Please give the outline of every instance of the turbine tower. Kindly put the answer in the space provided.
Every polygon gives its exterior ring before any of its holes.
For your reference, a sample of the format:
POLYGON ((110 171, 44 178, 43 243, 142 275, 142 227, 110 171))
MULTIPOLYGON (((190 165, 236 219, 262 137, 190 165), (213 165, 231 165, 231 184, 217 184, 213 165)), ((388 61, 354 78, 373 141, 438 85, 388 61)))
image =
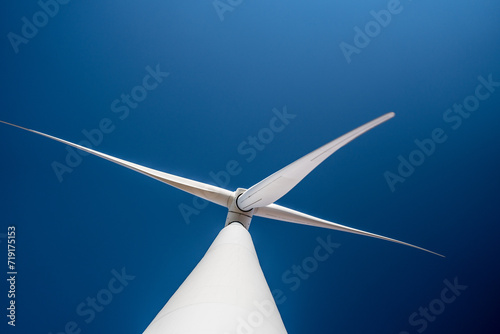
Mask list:
POLYGON ((261 217, 342 231, 385 240, 415 248, 440 256, 442 255, 414 245, 394 239, 342 225, 312 216, 278 205, 274 203, 293 188, 314 169, 333 153, 359 136, 393 117, 395 113, 391 112, 377 118, 353 130, 317 149, 276 172, 248 189, 239 188, 233 191, 156 170, 127 161, 33 130, 2 121, 0 122, 44 136, 123 166, 214 203, 228 208, 225 225, 202 259, 146 329, 144 334, 280 334, 287 333, 259 263, 251 237, 248 231, 253 216, 261 217))

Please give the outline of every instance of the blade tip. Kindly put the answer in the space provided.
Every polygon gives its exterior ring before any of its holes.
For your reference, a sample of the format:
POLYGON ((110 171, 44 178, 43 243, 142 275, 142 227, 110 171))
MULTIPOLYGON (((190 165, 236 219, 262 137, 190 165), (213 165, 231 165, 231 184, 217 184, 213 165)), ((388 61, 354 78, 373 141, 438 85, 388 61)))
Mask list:
POLYGON ((427 249, 424 250, 430 253, 438 256, 444 258, 445 258, 447 257, 439 253, 431 251, 427 249))

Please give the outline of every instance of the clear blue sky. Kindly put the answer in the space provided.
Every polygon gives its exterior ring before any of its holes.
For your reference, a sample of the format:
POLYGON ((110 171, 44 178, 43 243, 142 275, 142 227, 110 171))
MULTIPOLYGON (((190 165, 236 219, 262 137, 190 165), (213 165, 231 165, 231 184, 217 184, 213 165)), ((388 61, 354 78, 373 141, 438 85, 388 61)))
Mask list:
MULTIPOLYGON (((49 0, 44 11, 36 1, 3 3, 1 24, 2 43, 0 119, 79 143, 91 134, 99 151, 165 171, 209 183, 233 159, 241 168, 228 179, 227 190, 250 186, 317 147, 386 112, 395 111, 396 117, 341 149, 278 203, 322 218, 410 242, 447 255, 445 259, 398 245, 333 231, 255 218, 249 229, 271 290, 283 292, 278 306, 289 333, 455 333, 490 332, 499 326, 498 222, 500 87, 500 4, 492 1, 363 1, 350 4, 328 1, 244 1, 219 1, 219 15, 212 1, 72 1, 56 6, 49 0), (312 255, 319 238, 341 244, 332 255, 303 279, 286 273, 312 255), (284 107, 291 116, 282 131, 268 132, 274 108, 282 113, 284 107), (411 159, 417 166, 398 174, 399 161, 411 159), (248 136, 260 136, 259 143, 252 146, 248 136), (447 284, 460 286, 455 295, 447 284), (426 143, 424 154, 415 141, 426 143), (385 177, 391 172, 392 188, 385 177)), ((192 197, 149 178, 89 155, 67 163, 65 145, 0 124, 1 183, 0 256, 0 310, 0 333, 58 333, 77 328, 83 333, 141 333, 201 258, 225 222, 226 209, 211 204, 186 221, 178 210, 181 204, 193 206, 192 197), (10 225, 16 225, 16 328, 7 325, 6 234, 10 225), (96 296, 110 302, 94 312, 86 303, 96 296), (54 162, 67 165, 59 178, 53 170, 54 162), (124 270, 129 279, 113 280, 124 270)))

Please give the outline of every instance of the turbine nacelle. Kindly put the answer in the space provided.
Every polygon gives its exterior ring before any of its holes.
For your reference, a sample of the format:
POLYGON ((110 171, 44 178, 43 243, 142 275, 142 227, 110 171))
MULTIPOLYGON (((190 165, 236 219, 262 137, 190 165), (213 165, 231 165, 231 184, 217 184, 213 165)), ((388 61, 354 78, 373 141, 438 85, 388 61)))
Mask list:
POLYGON ((240 196, 248 190, 243 188, 238 188, 232 195, 228 200, 228 214, 226 219, 225 226, 226 226, 234 222, 240 222, 248 231, 254 212, 254 208, 247 211, 244 211, 239 208, 237 201, 240 196))

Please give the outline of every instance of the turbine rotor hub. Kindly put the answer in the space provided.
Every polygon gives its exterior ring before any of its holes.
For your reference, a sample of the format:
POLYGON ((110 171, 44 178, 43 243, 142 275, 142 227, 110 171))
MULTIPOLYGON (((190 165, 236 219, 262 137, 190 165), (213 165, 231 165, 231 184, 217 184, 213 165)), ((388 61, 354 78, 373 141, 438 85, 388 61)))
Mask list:
POLYGON ((247 190, 243 188, 238 188, 228 200, 227 206, 228 208, 228 214, 226 219, 225 226, 226 226, 232 223, 237 222, 241 224, 248 230, 250 225, 254 210, 247 211, 243 211, 238 207, 237 202, 237 198, 247 190))

